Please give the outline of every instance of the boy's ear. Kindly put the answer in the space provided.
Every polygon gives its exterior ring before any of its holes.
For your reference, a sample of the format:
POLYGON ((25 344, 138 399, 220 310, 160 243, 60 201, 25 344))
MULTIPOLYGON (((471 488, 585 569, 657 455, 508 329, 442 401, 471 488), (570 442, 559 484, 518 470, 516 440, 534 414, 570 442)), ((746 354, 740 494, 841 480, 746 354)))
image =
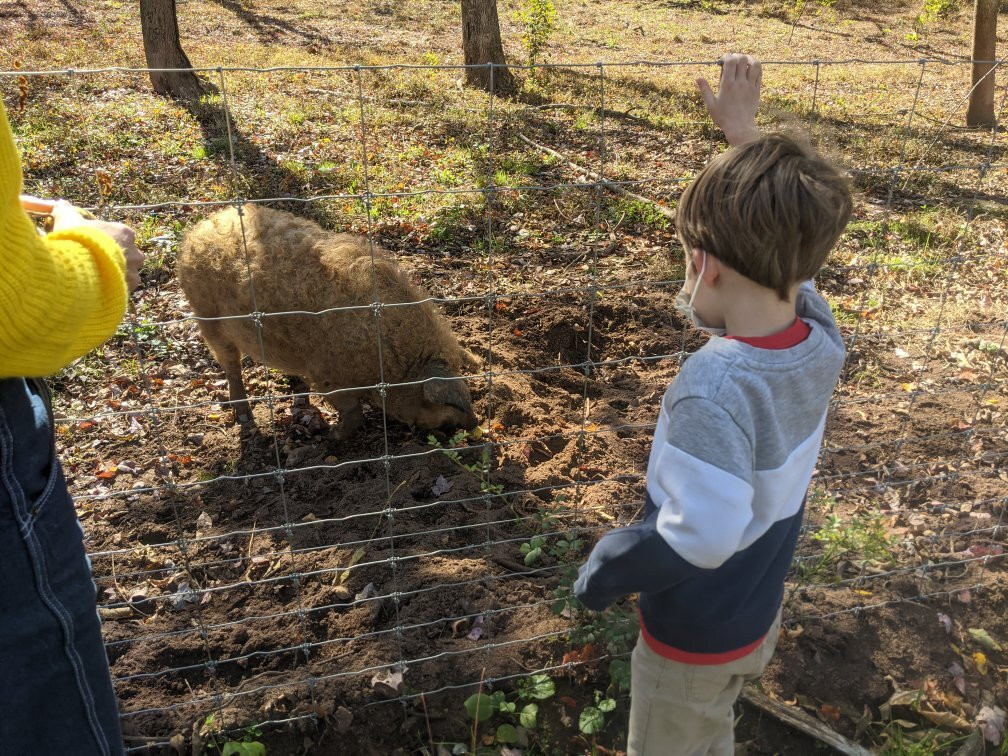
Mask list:
POLYGON ((722 272, 722 263, 710 253, 706 253, 706 260, 704 250, 698 249, 694 249, 692 253, 693 262, 695 269, 698 273, 703 269, 703 274, 702 279, 705 286, 712 287, 718 283, 722 272))
POLYGON ((694 269, 698 274, 704 264, 704 258, 705 254, 703 250, 696 248, 692 250, 691 257, 694 269))

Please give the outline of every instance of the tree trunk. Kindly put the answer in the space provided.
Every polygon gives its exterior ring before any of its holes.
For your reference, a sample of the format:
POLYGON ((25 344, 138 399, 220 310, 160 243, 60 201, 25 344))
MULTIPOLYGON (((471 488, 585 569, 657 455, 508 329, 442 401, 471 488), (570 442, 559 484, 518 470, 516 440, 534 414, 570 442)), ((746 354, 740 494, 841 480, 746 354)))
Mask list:
POLYGON ((968 127, 995 124, 994 98, 995 88, 994 64, 996 53, 996 31, 999 0, 976 0, 972 60, 988 62, 974 62, 972 69, 972 89, 966 118, 968 127))
MULTIPOLYGON (((140 0, 140 11, 145 55, 148 68, 157 69, 183 69, 193 67, 180 44, 175 0, 140 0)), ((183 99, 197 99, 203 92, 202 84, 192 71, 150 71, 150 77, 154 90, 160 94, 183 99)))
MULTIPOLYGON (((514 78, 506 66, 502 45, 496 0, 461 0, 461 6, 464 60, 466 65, 499 64, 493 68, 493 90, 495 94, 508 94, 514 91, 514 78)), ((491 78, 490 67, 466 69, 466 79, 469 84, 489 91, 491 87, 491 78)))

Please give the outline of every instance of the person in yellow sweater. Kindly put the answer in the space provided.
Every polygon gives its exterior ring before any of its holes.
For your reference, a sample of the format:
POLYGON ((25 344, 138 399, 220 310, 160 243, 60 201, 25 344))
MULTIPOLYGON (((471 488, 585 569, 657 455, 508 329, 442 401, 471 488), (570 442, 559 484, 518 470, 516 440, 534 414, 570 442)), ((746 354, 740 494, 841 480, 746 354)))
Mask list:
POLYGON ((47 385, 41 380, 97 346, 113 333, 124 314, 129 288, 135 288, 143 258, 136 249, 133 231, 124 225, 86 219, 68 203, 46 203, 21 196, 23 178, 5 109, 0 101, 0 681, 0 752, 16 754, 118 754, 124 752, 118 710, 96 609, 96 591, 83 542, 83 535, 55 452, 53 418, 47 385), (52 213, 54 232, 42 236, 24 209, 52 213))

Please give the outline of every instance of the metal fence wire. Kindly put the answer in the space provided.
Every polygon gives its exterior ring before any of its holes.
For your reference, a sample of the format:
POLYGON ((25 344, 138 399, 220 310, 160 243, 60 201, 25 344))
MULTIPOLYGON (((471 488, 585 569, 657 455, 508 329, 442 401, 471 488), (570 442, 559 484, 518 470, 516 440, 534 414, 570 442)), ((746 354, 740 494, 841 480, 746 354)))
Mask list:
MULTIPOLYGON (((662 392, 685 357, 703 344, 670 310, 683 273, 666 216, 695 170, 723 145, 703 117, 658 122, 634 111, 627 77, 718 71, 708 60, 524 66, 526 76, 574 75, 584 80, 582 102, 557 106, 507 102, 492 91, 452 104, 439 96, 388 93, 381 82, 421 74, 450 89, 464 66, 416 65, 195 69, 217 89, 203 104, 223 126, 224 199, 151 190, 149 200, 117 203, 102 191, 91 209, 109 219, 171 218, 184 227, 222 206, 238 208, 252 312, 225 316, 251 320, 259 336, 258 364, 266 361, 261 332, 275 321, 361 310, 373 314, 381 377, 375 385, 342 387, 331 393, 373 391, 376 397, 359 440, 334 444, 305 424, 322 397, 261 366, 245 369, 258 428, 241 436, 232 426, 218 366, 208 357, 171 275, 142 290, 114 347, 73 367, 56 382, 61 452, 88 538, 113 672, 132 751, 161 746, 214 715, 223 728, 319 728, 343 706, 362 724, 373 706, 401 705, 409 715, 434 696, 494 689, 535 672, 567 673, 592 660, 560 660, 582 616, 561 602, 571 574, 597 536, 639 512, 649 443, 662 392), (381 323, 389 308, 416 307, 418 302, 381 302, 373 263, 395 203, 435 200, 480 209, 465 251, 408 253, 410 240, 396 246, 403 269, 415 268, 464 340, 484 361, 482 370, 467 376, 483 420, 482 435, 458 447, 465 470, 445 456, 445 447, 396 423, 386 409, 387 381, 381 323), (372 256, 372 303, 319 310, 260 311, 243 210, 248 202, 291 209, 349 208, 372 256), (294 86, 354 127, 355 139, 332 147, 333 159, 354 164, 357 179, 342 192, 276 192, 260 198, 241 158, 251 136, 235 122, 279 91, 294 86), (389 184, 373 157, 388 135, 380 108, 436 119, 453 108, 469 126, 453 138, 482 156, 473 185, 389 184), (631 169, 629 153, 661 149, 641 139, 639 127, 661 135, 672 150, 689 136, 696 159, 686 167, 631 169), (626 236, 648 236, 656 227, 667 230, 654 245, 673 261, 622 269, 626 236), (519 150, 547 161, 548 169, 525 175, 501 169, 519 150), (537 321, 553 338, 546 346, 521 352, 537 321), (539 213, 543 229, 522 235, 520 208, 539 213), (627 215, 651 209, 651 224, 621 228, 627 215), (75 380, 86 387, 74 396, 60 390, 75 380), (538 558, 527 558, 534 536, 542 546, 538 558)), ((964 109, 966 91, 947 83, 970 69, 969 59, 766 61, 768 125, 786 111, 788 125, 830 145, 859 187, 857 228, 818 277, 845 334, 848 361, 835 396, 789 588, 785 619, 789 628, 985 588, 1004 567, 1008 315, 996 307, 979 313, 962 288, 1006 264, 1005 248, 986 236, 1005 170, 1001 131, 965 132, 951 125, 964 109), (869 159, 857 137, 843 143, 843 96, 865 72, 881 69, 901 84, 891 104, 851 118, 887 144, 869 159), (943 247, 926 245, 911 262, 893 245, 908 233, 902 212, 945 204, 958 212, 943 247), (886 298, 901 301, 920 317, 885 318, 886 298), (786 95, 775 89, 774 76, 786 71, 800 83, 786 95), (922 279, 912 284, 905 273, 916 264, 922 279)), ((101 98, 119 87, 143 89, 147 68, 1 72, 3 86, 22 76, 33 88, 68 87, 81 98, 101 98)), ((112 148, 88 136, 74 159, 94 171, 112 148)), ((178 234, 155 239, 172 259, 178 234)), ((48 186, 27 163, 28 186, 48 186)), ((603 658, 626 650, 600 647, 603 658)))

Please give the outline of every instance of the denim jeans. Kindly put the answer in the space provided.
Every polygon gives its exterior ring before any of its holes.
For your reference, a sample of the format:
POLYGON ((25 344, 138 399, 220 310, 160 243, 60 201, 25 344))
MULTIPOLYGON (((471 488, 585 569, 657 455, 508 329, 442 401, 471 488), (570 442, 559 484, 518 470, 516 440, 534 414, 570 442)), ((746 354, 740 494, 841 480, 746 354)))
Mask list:
POLYGON ((120 754, 123 750, 118 711, 96 609, 96 591, 83 543, 83 532, 76 516, 54 448, 52 423, 47 391, 41 383, 15 379, 0 379, 0 754, 120 754))

